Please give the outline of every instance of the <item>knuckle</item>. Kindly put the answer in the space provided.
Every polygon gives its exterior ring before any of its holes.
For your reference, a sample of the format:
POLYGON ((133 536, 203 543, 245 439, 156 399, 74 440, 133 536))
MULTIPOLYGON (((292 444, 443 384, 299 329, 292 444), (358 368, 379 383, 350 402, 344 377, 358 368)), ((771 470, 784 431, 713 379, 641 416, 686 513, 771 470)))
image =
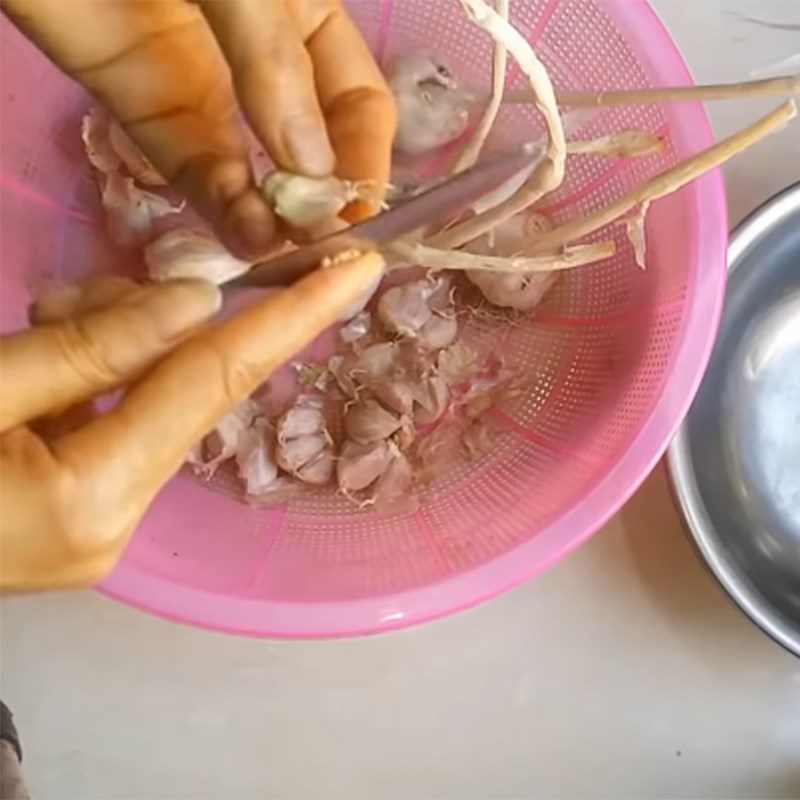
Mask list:
POLYGON ((53 339, 58 353, 63 361, 78 377, 81 381, 89 385, 113 383, 121 379, 121 375, 109 361, 105 346, 92 335, 81 318, 66 321, 62 324, 53 328, 53 339))

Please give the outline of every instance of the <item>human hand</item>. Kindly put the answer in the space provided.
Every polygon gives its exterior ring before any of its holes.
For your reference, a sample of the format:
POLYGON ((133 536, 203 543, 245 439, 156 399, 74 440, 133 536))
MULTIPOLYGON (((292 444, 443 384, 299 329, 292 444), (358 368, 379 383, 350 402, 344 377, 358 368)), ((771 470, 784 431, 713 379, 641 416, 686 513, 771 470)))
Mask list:
MULTIPOLYGON (((236 254, 247 258, 260 256, 276 235, 276 220, 254 184, 241 128, 236 119, 240 107, 272 160, 283 169, 312 176, 336 174, 343 178, 371 180, 384 187, 389 177, 391 146, 396 124, 393 99, 369 51, 338 0, 27 0, 5 0, 3 8, 15 22, 55 63, 83 85, 112 112, 168 182, 174 185, 216 228, 219 235, 236 254)), ((359 217, 374 209, 356 209, 359 217)))
POLYGON ((112 569, 145 511, 162 485, 179 469, 191 447, 274 370, 331 324, 382 273, 383 260, 374 253, 315 272, 215 328, 202 327, 220 305, 219 289, 203 281, 175 281, 143 287, 118 278, 96 281, 43 300, 33 310, 32 319, 44 325, 0 338, 0 482, 3 504, 0 520, 0 585, 9 591, 82 586, 96 582, 112 569), (122 387, 128 390, 117 407, 98 416, 87 400, 122 387))

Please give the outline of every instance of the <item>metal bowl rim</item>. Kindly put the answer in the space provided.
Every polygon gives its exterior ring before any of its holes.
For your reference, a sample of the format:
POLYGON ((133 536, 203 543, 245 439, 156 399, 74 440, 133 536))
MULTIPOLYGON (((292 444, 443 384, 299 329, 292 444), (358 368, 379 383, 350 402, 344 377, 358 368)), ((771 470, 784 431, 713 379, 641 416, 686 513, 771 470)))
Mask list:
MULTIPOLYGON (((723 548, 715 545, 712 534, 714 527, 699 490, 689 449, 688 425, 686 419, 681 424, 667 452, 667 464, 675 496, 696 546, 714 575, 726 592, 747 615, 756 624, 774 640, 796 656, 800 658, 800 631, 786 624, 782 618, 750 583, 723 548)), ((731 235, 728 251, 728 271, 730 275, 742 263, 749 250, 780 223, 793 214, 800 214, 800 182, 797 182, 768 200, 754 211, 737 226, 731 235)))

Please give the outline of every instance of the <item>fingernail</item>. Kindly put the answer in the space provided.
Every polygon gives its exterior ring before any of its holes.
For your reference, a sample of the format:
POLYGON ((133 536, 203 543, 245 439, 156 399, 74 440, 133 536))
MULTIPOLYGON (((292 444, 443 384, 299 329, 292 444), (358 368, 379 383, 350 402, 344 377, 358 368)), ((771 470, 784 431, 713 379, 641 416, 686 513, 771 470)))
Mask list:
POLYGON ((196 279, 180 279, 166 282, 149 288, 143 293, 140 303, 147 311, 162 337, 168 339, 183 334, 212 317, 222 306, 222 294, 219 287, 207 281, 196 279))
POLYGON ((332 173, 335 166, 335 157, 325 129, 313 117, 305 116, 295 116, 288 119, 284 122, 282 131, 285 144, 297 170, 304 174, 312 176, 324 176, 332 173))

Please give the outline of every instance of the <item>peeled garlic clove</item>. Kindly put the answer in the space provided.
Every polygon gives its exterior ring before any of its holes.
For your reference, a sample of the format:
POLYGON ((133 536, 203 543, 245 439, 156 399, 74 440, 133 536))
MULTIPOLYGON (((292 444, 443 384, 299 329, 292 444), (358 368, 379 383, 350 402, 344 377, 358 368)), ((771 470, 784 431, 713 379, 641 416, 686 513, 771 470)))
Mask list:
POLYGON ((245 490, 248 495, 255 495, 267 493, 274 485, 278 476, 278 466, 275 459, 275 437, 274 432, 267 420, 260 417, 239 441, 235 455, 238 472, 245 484, 245 490))
POLYGON ((299 437, 314 434, 321 434, 325 429, 325 421, 320 402, 314 398, 302 397, 297 400, 295 404, 278 417, 276 428, 278 442, 282 443, 299 437))
POLYGON ((299 469, 294 473, 298 479, 306 483, 314 485, 323 485, 329 482, 333 476, 335 464, 334 456, 330 449, 326 448, 319 455, 299 469))
POLYGON ((297 228, 308 229, 318 226, 334 218, 354 197, 353 191, 347 183, 333 176, 318 178, 278 171, 266 176, 262 184, 262 190, 267 200, 271 202, 277 215, 297 228))
POLYGON ((355 403, 345 412, 344 421, 345 430, 352 440, 362 443, 371 443, 388 437, 401 426, 400 418, 383 407, 376 399, 366 398, 355 403))
POLYGON ((420 280, 391 288, 384 293, 378 304, 377 312, 378 318, 382 325, 390 331, 407 336, 414 336, 430 318, 432 313, 429 301, 438 288, 438 284, 425 280, 420 280))
POLYGON ((404 54, 395 61, 389 84, 398 107, 398 130, 394 142, 395 150, 411 155, 417 155, 440 147, 457 138, 465 130, 468 123, 471 99, 468 93, 461 90, 455 77, 444 65, 431 55, 420 52, 404 54))
POLYGON ((388 408, 398 414, 403 415, 410 414, 413 408, 414 396, 414 392, 410 384, 400 381, 387 380, 379 380, 370 384, 370 388, 379 400, 388 408))
POLYGON ((319 456, 327 446, 329 441, 328 437, 320 433, 304 435, 284 441, 279 440, 276 449, 276 461, 281 468, 292 474, 297 474, 301 468, 319 456))
POLYGON ((415 422, 421 424, 428 424, 434 422, 441 417, 447 409, 449 404, 449 390, 444 380, 438 376, 430 376, 415 390, 414 397, 415 403, 413 417, 415 422))
POLYGON ((208 235, 187 229, 174 229, 163 234, 146 246, 144 250, 144 260, 151 278, 158 281, 179 278, 200 278, 216 284, 222 284, 246 272, 249 268, 249 264, 231 255, 219 241, 208 235))
POLYGON ((376 480, 385 471, 392 459, 389 447, 385 440, 381 440, 368 444, 364 444, 348 440, 343 444, 337 464, 337 481, 339 489, 346 494, 362 490, 366 488, 376 480))
POLYGON ((423 325, 418 334, 419 341, 429 349, 436 350, 447 347, 454 342, 458 334, 458 323, 454 313, 453 316, 445 316, 434 313, 428 321, 423 325))
POLYGON ((101 201, 105 212, 108 232, 112 240, 121 247, 139 247, 153 236, 153 224, 155 220, 166 215, 180 213, 185 205, 174 206, 167 200, 157 195, 138 188, 132 179, 115 172, 104 174, 102 181, 101 201))

